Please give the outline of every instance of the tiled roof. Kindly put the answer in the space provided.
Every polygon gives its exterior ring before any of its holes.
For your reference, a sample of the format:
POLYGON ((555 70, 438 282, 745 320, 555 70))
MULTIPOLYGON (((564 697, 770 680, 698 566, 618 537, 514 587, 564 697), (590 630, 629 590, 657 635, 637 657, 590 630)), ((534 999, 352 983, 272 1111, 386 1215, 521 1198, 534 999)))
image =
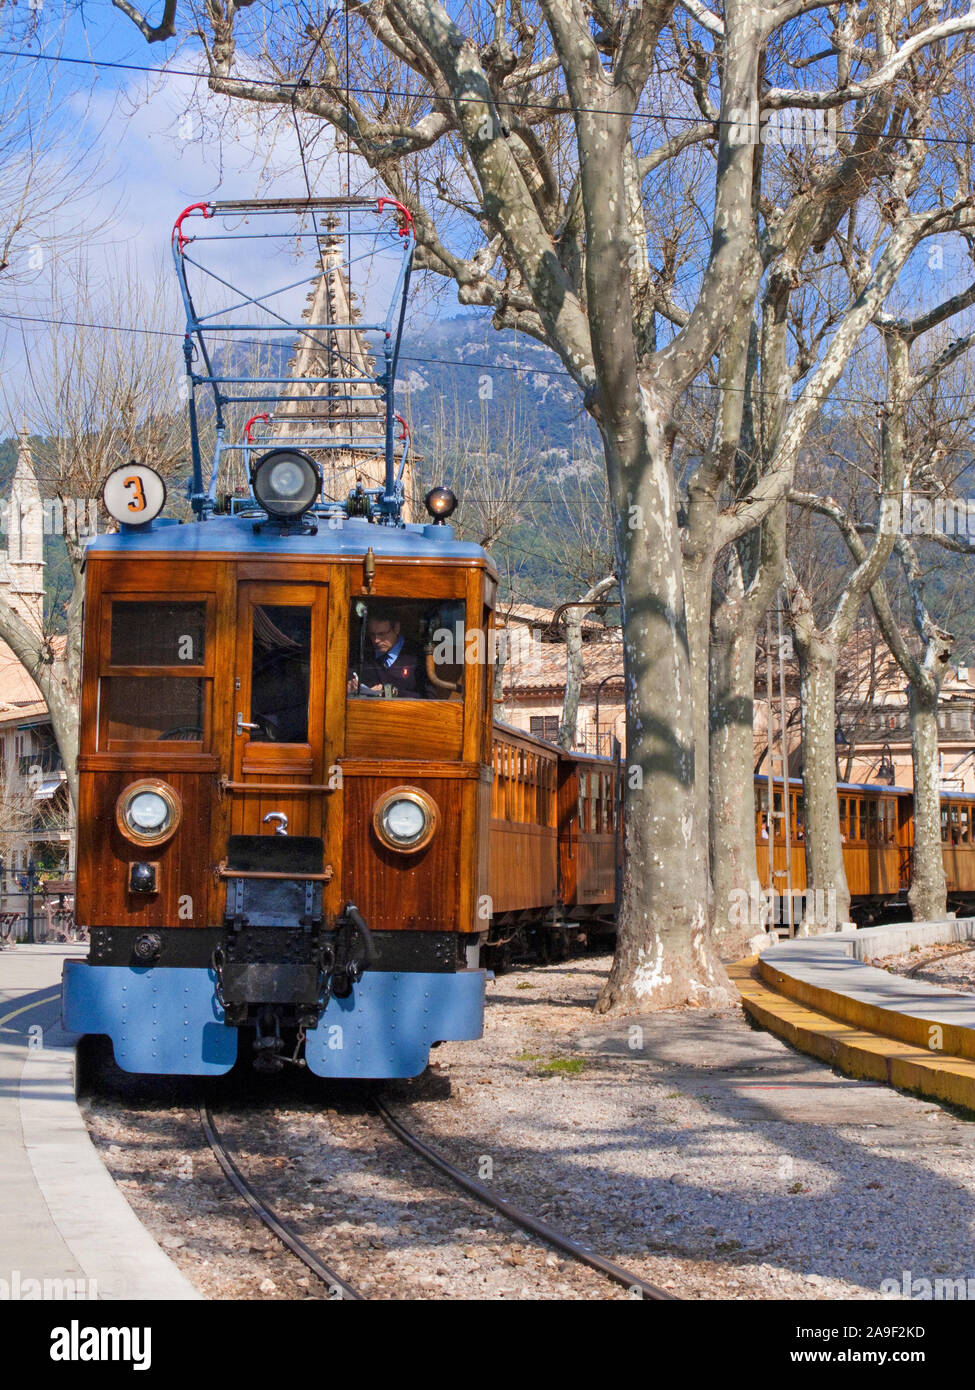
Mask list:
MULTIPOLYGON (((517 656, 505 665, 504 688, 506 692, 537 691, 552 689, 564 690, 566 679, 566 648, 564 643, 535 643, 527 654, 517 656)), ((604 640, 585 642, 582 649, 584 675, 582 688, 587 691, 605 677, 619 675, 619 683, 608 680, 603 688, 607 695, 614 690, 617 694, 622 681, 623 650, 621 641, 617 635, 604 640)))

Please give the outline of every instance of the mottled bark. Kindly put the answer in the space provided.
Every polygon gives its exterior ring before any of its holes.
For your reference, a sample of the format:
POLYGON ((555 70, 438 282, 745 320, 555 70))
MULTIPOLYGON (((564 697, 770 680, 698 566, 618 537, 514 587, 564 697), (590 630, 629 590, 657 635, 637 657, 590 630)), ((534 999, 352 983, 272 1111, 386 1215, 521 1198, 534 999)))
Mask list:
MULTIPOLYGON (((799 664, 802 731, 807 902, 816 901, 814 894, 824 894, 827 902, 835 892, 837 921, 826 925, 834 928, 849 919, 850 895, 845 872, 838 814, 835 741, 835 680, 838 651, 835 643, 797 622, 795 629, 795 645, 799 664)), ((812 918, 803 923, 801 934, 814 933, 825 925, 812 918)))
POLYGON ((623 593, 623 632, 627 720, 625 859, 617 949, 610 975, 597 1004, 599 1012, 630 1013, 682 1003, 721 1004, 731 999, 730 985, 710 942, 706 906, 706 837, 696 815, 694 720, 676 503, 662 407, 644 393, 642 403, 642 447, 623 458, 612 440, 605 440, 617 497, 619 569, 623 593), (639 525, 627 526, 625 499, 638 510, 639 525))
POLYGON ((912 683, 909 689, 909 697, 914 775, 914 808, 915 842, 913 852, 912 877, 908 897, 913 919, 919 921, 935 921, 944 919, 947 913, 947 896, 940 826, 940 788, 937 716, 939 687, 932 682, 922 686, 912 683))
POLYGON ((742 600, 729 599, 714 608, 711 629, 711 720, 710 743, 711 787, 711 864, 714 901, 714 934, 717 948, 724 959, 736 959, 746 953, 749 941, 763 929, 762 922, 742 917, 746 902, 750 915, 758 876, 755 834, 755 807, 753 794, 755 657, 758 620, 751 605, 742 600))

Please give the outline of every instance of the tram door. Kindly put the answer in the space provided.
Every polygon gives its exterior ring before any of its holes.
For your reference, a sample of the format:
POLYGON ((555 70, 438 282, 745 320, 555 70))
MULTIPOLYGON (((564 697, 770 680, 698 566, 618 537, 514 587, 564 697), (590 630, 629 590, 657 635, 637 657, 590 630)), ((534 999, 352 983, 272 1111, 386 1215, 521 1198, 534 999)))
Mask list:
POLYGON ((324 733, 327 585, 244 582, 238 588, 237 641, 233 691, 233 753, 230 792, 232 800, 231 834, 270 834, 278 827, 293 835, 324 836, 324 733))

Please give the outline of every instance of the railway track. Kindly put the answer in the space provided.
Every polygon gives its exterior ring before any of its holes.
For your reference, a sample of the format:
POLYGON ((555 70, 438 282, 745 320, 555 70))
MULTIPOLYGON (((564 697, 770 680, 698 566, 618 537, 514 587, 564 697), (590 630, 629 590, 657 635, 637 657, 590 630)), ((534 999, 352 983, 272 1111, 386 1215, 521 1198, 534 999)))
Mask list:
MULTIPOLYGON (((654 1301, 675 1301, 675 1297, 614 1262, 583 1246, 566 1235, 502 1198, 458 1168, 411 1131, 378 1097, 372 1097, 373 1109, 387 1130, 403 1146, 476 1201, 489 1207, 513 1225, 610 1281, 627 1289, 633 1296, 654 1301)), ((240 1171, 223 1142, 208 1103, 204 1101, 199 1112, 204 1137, 226 1178, 263 1224, 328 1288, 330 1296, 339 1299, 362 1300, 364 1295, 315 1254, 291 1226, 280 1217, 240 1171)))

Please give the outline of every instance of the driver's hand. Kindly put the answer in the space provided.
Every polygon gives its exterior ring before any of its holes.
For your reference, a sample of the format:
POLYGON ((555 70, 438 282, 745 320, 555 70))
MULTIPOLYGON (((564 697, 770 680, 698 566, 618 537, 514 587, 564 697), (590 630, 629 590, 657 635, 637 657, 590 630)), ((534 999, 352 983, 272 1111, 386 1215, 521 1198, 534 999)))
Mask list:
POLYGON ((359 679, 357 674, 353 673, 349 679, 347 685, 347 692, 350 694, 356 694, 359 689, 359 679))

